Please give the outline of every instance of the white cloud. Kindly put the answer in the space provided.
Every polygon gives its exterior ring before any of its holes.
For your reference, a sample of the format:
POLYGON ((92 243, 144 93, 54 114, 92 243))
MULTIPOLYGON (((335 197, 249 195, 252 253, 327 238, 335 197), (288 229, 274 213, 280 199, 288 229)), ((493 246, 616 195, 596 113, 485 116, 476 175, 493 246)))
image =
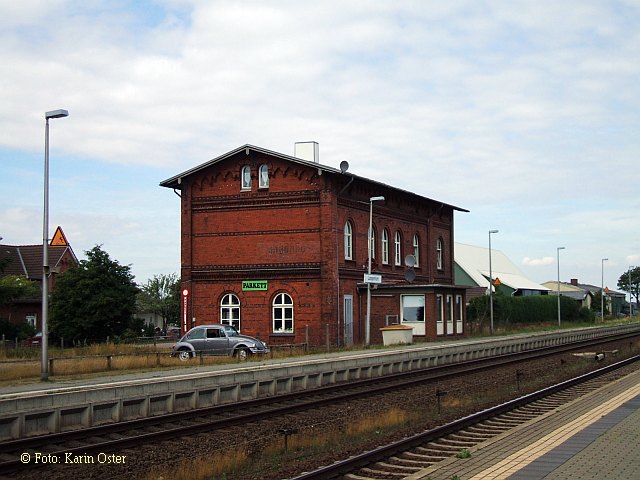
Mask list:
MULTIPOLYGON (((170 0, 126 3, 27 0, 0 4, 0 61, 7 66, 0 81, 0 153, 30 155, 42 151, 44 110, 68 108, 71 117, 52 123, 52 154, 84 163, 106 164, 126 175, 138 175, 141 198, 156 195, 158 181, 198 164, 247 142, 291 154, 295 140, 319 140, 321 162, 334 166, 348 159, 352 172, 472 210, 459 219, 458 240, 483 244, 487 228, 500 228, 501 250, 520 258, 529 253, 526 266, 549 266, 547 253, 566 242, 585 259, 608 256, 620 264, 636 248, 628 233, 639 229, 637 191, 640 175, 635 165, 640 149, 636 133, 640 115, 640 97, 636 85, 640 70, 640 32, 635 26, 640 15, 637 3, 615 4, 591 1, 437 2, 247 2, 170 0), (140 166, 156 168, 140 175, 140 166)), ((114 220, 109 194, 78 184, 77 189, 91 199, 79 214, 114 220)), ((156 239, 161 230, 138 220, 140 209, 118 206, 121 225, 140 225, 156 239)), ((24 201, 0 196, 0 211, 25 207, 24 201)), ((563 267, 573 261, 569 248, 563 255, 563 267)), ((9 228, 24 231, 35 229, 25 223, 9 228)), ((25 175, 23 191, 35 190, 25 175)), ((137 229, 122 229, 123 239, 137 229)))
POLYGON ((538 259, 532 259, 528 257, 524 257, 522 260, 522 264, 528 266, 532 267, 545 266, 550 265, 555 263, 555 261, 553 257, 545 257, 538 259))

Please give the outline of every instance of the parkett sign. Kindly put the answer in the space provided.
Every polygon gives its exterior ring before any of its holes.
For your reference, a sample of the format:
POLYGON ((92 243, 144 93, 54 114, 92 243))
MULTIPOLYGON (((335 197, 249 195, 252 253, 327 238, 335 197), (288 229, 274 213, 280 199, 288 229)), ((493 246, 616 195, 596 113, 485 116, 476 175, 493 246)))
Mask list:
POLYGON ((268 281, 264 280, 246 280, 242 282, 242 291, 264 291, 268 290, 268 281))

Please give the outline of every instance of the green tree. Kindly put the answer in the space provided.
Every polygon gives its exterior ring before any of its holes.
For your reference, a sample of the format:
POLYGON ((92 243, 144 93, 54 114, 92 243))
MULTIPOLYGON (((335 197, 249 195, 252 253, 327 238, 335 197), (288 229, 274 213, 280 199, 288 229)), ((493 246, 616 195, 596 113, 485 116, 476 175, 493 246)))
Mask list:
POLYGON ((55 289, 50 302, 51 310, 50 329, 53 334, 73 341, 85 339, 103 340, 108 337, 115 338, 120 336, 128 329, 134 327, 133 317, 138 289, 128 266, 122 266, 98 246, 86 252, 87 260, 82 260, 57 277, 55 289))
POLYGON ((163 323, 163 328, 166 332, 168 322, 178 323, 180 314, 180 279, 176 273, 156 275, 145 284, 140 286, 140 292, 137 298, 137 309, 138 313, 152 313, 161 316, 163 323))
POLYGON ((623 273, 619 278, 617 283, 617 287, 624 292, 631 293, 632 296, 635 297, 635 302, 637 302, 640 294, 640 266, 637 266, 623 273))
POLYGON ((8 305, 14 302, 14 301, 26 298, 33 298, 37 297, 40 291, 39 287, 37 283, 28 279, 24 276, 20 275, 8 275, 0 278, 0 306, 8 305))

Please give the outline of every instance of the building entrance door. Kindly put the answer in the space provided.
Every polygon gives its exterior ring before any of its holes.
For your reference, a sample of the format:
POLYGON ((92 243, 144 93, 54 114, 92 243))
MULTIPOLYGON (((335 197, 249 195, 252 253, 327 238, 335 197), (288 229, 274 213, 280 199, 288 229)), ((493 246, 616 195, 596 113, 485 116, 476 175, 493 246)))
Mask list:
POLYGON ((353 345, 353 295, 344 295, 344 309, 343 313, 344 317, 344 340, 345 346, 349 346, 353 345))

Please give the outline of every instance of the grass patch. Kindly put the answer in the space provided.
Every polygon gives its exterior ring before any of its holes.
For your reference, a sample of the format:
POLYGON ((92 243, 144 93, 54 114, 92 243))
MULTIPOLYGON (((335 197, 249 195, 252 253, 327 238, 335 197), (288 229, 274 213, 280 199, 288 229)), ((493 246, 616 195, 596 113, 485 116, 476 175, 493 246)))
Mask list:
POLYGON ((457 458, 462 459, 466 459, 471 457, 471 453, 469 449, 465 448, 464 447, 456 456, 457 458))
POLYGON ((217 452, 214 457, 210 455, 181 461, 178 465, 170 467, 163 466, 153 467, 144 477, 137 477, 141 480, 158 480, 162 479, 171 480, 190 480, 207 479, 226 478, 227 474, 232 474, 238 471, 248 463, 248 456, 245 450, 226 450, 228 451, 217 452))

